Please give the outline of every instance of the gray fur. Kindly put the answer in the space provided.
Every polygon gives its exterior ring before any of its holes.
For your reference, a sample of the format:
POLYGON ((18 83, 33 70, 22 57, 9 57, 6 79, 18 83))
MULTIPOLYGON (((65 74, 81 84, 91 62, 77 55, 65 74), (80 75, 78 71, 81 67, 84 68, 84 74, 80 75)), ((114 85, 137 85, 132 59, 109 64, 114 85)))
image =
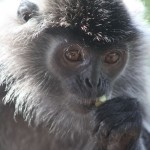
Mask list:
MULTIPOLYGON (((82 118, 78 115, 69 110, 69 104, 68 99, 75 99, 74 95, 72 95, 67 91, 62 95, 58 95, 52 92, 58 90, 56 85, 59 85, 59 80, 54 83, 53 79, 55 75, 48 72, 43 59, 46 53, 44 45, 46 40, 47 41, 52 44, 53 37, 50 38, 43 32, 46 27, 53 26, 62 26, 67 27, 71 25, 65 14, 64 5, 69 6, 71 2, 68 0, 59 0, 59 6, 57 1, 49 0, 32 0, 39 6, 40 12, 40 17, 37 19, 35 18, 25 24, 23 24, 17 20, 16 11, 20 1, 14 0, 13 5, 5 4, 0 8, 0 16, 1 20, 0 25, 0 81, 1 85, 6 84, 6 90, 8 91, 6 95, 3 99, 3 104, 8 105, 9 103, 13 103, 16 109, 11 112, 15 117, 20 113, 23 118, 30 125, 34 124, 38 128, 28 130, 25 124, 25 131, 27 130, 29 135, 33 136, 32 139, 40 139, 34 141, 31 149, 39 150, 43 148, 44 140, 49 143, 47 147, 45 145, 45 150, 67 150, 85 150, 83 149, 93 150, 94 146, 90 143, 94 143, 94 139, 91 138, 90 132, 94 122, 93 123, 92 113, 83 116, 82 118), (58 21, 54 21, 56 16, 53 9, 57 9, 56 14, 61 14, 58 21), (67 141, 67 143, 72 143, 73 147, 63 144, 63 141, 67 141), (40 125, 45 127, 44 131, 38 130, 40 125), (37 143, 41 140, 41 147, 37 147, 37 143), (83 141, 78 140, 78 137, 82 137, 83 141), (56 143, 60 143, 60 147, 58 147, 56 143), (65 103, 61 100, 66 99, 65 103), (44 139, 42 142, 41 135, 44 139), (8 11, 10 8, 10 15, 8 11), (54 136, 57 140, 53 139, 54 136), (51 135, 47 135, 48 132, 51 135)), ((132 22, 140 32, 140 36, 136 41, 129 43, 130 56, 125 68, 117 80, 111 92, 110 98, 122 95, 127 95, 138 99, 143 109, 143 124, 150 133, 150 97, 149 90, 150 86, 149 69, 150 35, 150 31, 146 24, 141 24, 141 18, 136 19, 136 15, 132 22), (140 20, 140 22, 136 21, 140 20)), ((3 150, 25 150, 30 148, 26 142, 19 145, 24 145, 22 149, 17 147, 12 143, 13 147, 9 147, 10 142, 4 141, 6 142, 5 146, 0 149, 3 150)), ((100 33, 92 35, 92 32, 82 28, 82 29, 87 35, 91 35, 95 39, 99 41, 101 36, 100 33)), ((8 115, 12 123, 13 121, 13 115, 8 115)), ((7 128, 12 128, 8 125, 10 120, 6 120, 7 128)), ((8 117, 2 116, 0 118, 4 121, 8 117)), ((19 131, 14 127, 20 138, 21 138, 19 131)), ((0 131, 2 135, 8 130, 0 131)), ((3 135, 0 139, 0 146, 3 139, 3 135)), ((78 0, 76 0, 76 5, 79 6, 78 0)), ((23 129, 20 124, 18 129, 23 129)), ((75 10, 79 13, 83 10, 75 10)), ((112 40, 105 37, 107 41, 112 40)), ((27 140, 30 139, 29 136, 26 136, 27 140)), ((132 17, 135 15, 130 12, 132 17)), ((94 1, 97 3, 100 1, 96 0, 94 1)), ((122 1, 120 5, 124 5, 122 1)), ((8 107, 5 111, 9 111, 8 107)), ((105 3, 105 0, 100 2, 105 3)), ((20 141, 17 138, 16 141, 20 141)), ((11 0, 8 1, 9 4, 11 0)), ((142 150, 144 150, 143 146, 142 150)))

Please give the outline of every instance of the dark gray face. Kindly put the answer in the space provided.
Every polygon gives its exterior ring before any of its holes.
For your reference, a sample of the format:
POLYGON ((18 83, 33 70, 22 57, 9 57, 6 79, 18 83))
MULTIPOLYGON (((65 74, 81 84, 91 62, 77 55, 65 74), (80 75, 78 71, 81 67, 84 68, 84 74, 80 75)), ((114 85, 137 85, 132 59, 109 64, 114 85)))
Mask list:
POLYGON ((76 35, 70 31, 59 31, 59 28, 55 34, 55 28, 52 34, 50 30, 46 33, 47 39, 51 39, 52 37, 53 41, 49 40, 46 42, 48 46, 47 45, 45 60, 44 59, 46 67, 49 73, 55 76, 56 80, 59 80, 60 84, 62 93, 69 93, 77 98, 75 100, 69 99, 70 103, 79 103, 89 107, 94 105, 96 98, 100 97, 104 95, 109 95, 114 81, 119 75, 123 69, 126 63, 127 59, 127 51, 125 45, 116 45, 118 46, 111 45, 107 46, 103 45, 100 47, 95 45, 91 45, 85 42, 82 37, 76 35))
POLYGON ((4 64, 3 74, 7 81, 11 83, 8 87, 9 91, 6 101, 12 100, 16 102, 16 109, 22 112, 27 120, 31 120, 35 117, 35 123, 39 124, 40 122, 47 124, 52 128, 56 129, 57 125, 65 129, 75 129, 79 132, 78 127, 81 126, 81 130, 88 126, 87 122, 93 120, 92 112, 96 109, 95 103, 96 99, 104 95, 108 98, 111 94, 114 85, 116 81, 125 68, 128 58, 128 51, 127 47, 129 39, 135 35, 135 30, 128 20, 128 16, 123 6, 119 2, 115 1, 115 5, 106 1, 104 5, 101 0, 99 3, 93 3, 94 7, 99 8, 99 11, 89 7, 89 5, 83 9, 84 0, 79 3, 81 10, 78 8, 78 5, 72 2, 71 8, 69 10, 69 4, 66 3, 68 12, 61 12, 68 15, 62 18, 61 13, 56 6, 61 5, 61 1, 60 3, 56 1, 53 8, 49 7, 43 13, 40 8, 40 7, 33 3, 23 0, 17 11, 18 32, 15 36, 13 46, 10 43, 10 49, 5 52, 7 57, 10 57, 4 64), (101 11, 101 7, 107 10, 106 3, 115 8, 117 3, 117 12, 121 9, 120 14, 121 18, 116 18, 118 14, 113 10, 111 12, 105 11, 101 11), (73 15, 73 10, 79 10, 80 10, 80 14, 76 15, 72 22, 70 22, 71 12, 73 15), (33 24, 35 24, 35 30, 29 27, 33 24), (92 18, 92 14, 89 14, 88 11, 97 16, 92 18), (14 48, 12 54, 8 51, 13 48, 14 48), (11 60, 13 60, 13 64, 11 66, 11 60), (73 120, 74 124, 69 121, 73 120))

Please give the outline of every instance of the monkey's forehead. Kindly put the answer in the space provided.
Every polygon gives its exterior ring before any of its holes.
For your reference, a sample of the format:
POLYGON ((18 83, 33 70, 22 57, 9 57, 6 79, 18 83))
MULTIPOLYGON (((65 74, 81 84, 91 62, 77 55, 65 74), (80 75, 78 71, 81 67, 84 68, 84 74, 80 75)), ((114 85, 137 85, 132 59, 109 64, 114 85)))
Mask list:
POLYGON ((118 41, 130 38, 135 36, 137 32, 130 17, 129 13, 128 13, 124 4, 121 0, 45 0, 44 4, 40 5, 39 3, 39 10, 42 5, 41 11, 44 15, 47 22, 50 27, 58 27, 69 28, 92 38, 93 41, 97 41, 112 42, 118 41))

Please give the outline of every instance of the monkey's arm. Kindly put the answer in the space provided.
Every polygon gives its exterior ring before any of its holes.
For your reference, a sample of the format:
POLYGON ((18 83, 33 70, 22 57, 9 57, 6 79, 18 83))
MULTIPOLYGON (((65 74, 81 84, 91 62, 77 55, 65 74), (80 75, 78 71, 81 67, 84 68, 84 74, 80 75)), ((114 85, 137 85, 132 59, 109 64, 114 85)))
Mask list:
POLYGON ((95 131, 98 141, 97 145, 98 149, 99 150, 141 150, 140 145, 140 138, 142 126, 142 122, 141 111, 140 107, 136 99, 128 98, 123 98, 119 97, 106 102, 106 103, 99 107, 96 112, 96 126, 95 131))

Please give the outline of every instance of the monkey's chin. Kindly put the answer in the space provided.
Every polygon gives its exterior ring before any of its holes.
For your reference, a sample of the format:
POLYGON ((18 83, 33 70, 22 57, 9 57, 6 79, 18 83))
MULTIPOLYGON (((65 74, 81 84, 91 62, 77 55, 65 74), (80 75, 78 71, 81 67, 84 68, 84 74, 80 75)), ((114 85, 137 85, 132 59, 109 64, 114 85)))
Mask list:
POLYGON ((91 112, 91 110, 93 110, 95 106, 94 104, 89 105, 79 104, 76 103, 70 106, 71 111, 72 110, 76 113, 85 115, 91 112))

